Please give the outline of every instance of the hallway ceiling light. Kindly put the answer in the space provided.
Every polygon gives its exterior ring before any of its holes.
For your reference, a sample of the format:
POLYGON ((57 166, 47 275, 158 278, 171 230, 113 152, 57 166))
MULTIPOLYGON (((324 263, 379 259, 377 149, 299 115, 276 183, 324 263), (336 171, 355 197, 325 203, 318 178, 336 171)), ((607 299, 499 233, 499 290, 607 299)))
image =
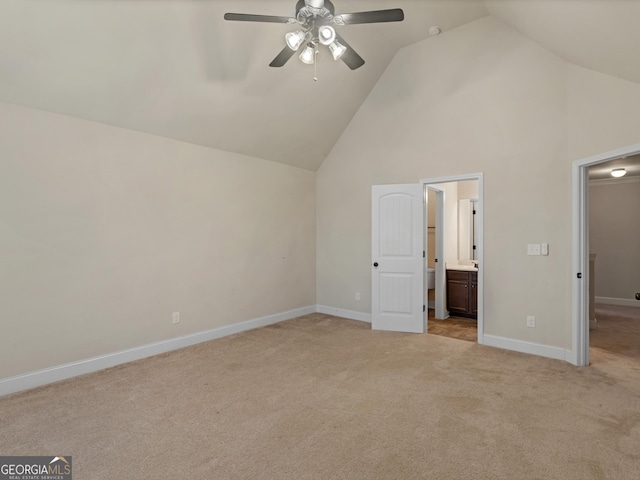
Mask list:
POLYGON ((623 177, 626 173, 626 172, 625 168, 617 168, 611 170, 611 176, 616 177, 616 178, 623 177))

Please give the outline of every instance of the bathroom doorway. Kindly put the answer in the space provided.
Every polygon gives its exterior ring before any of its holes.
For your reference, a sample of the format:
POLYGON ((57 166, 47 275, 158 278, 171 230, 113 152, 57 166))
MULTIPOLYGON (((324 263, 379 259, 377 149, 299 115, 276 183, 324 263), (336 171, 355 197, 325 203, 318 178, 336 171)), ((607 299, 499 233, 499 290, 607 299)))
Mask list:
POLYGON ((427 320, 428 332, 435 334, 470 340, 470 336, 479 343, 483 344, 484 320, 484 278, 482 268, 483 251, 482 174, 471 174, 458 176, 427 179, 421 181, 425 186, 426 209, 425 256, 425 296, 427 307, 427 320), (450 269, 453 273, 448 275, 459 277, 452 284, 454 288, 451 299, 447 301, 447 273, 450 269), (469 306, 460 308, 460 304, 469 306))

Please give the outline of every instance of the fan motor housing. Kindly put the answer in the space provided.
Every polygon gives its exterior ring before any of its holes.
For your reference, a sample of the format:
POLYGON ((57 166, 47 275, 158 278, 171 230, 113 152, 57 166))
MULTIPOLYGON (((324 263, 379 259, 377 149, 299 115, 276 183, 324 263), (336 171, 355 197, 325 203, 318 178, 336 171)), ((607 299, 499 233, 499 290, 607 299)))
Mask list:
POLYGON ((333 5, 329 2, 325 7, 325 1, 313 1, 307 0, 305 6, 300 9, 297 14, 297 20, 303 27, 308 27, 313 23, 317 26, 324 24, 329 24, 333 18, 333 14, 332 10, 333 5))

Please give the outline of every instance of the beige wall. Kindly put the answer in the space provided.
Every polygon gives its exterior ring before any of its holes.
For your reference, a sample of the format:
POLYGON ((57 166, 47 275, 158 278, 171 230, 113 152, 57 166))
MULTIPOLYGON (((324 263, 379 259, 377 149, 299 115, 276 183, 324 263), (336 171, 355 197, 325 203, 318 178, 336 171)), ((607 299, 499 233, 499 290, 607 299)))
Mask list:
POLYGON ((315 173, 284 165, 17 106, 0 103, 0 317, 3 323, 0 338, 0 378, 6 377, 315 304, 315 173), (181 311, 182 323, 171 325, 171 313, 181 311))
POLYGON ((569 64, 567 68, 567 96, 568 156, 570 160, 580 160, 598 154, 640 143, 640 85, 638 84, 569 64))
MULTIPOLYGON (((568 135, 567 152, 569 160, 574 161, 640 143, 640 132, 637 127, 640 123, 640 85, 574 65, 568 64, 567 69, 567 127, 568 135)), ((571 333, 569 325, 567 325, 567 336, 571 333)), ((597 259, 596 268, 602 263, 597 259)))
POLYGON ((485 193, 485 333, 570 348, 571 234, 570 161, 640 142, 640 86, 566 63, 496 20, 489 17, 400 50, 317 174, 275 163, 11 105, 0 103, 0 314, 4 325, 0 343, 0 378, 120 350, 316 303, 366 313, 370 312, 371 184, 417 183, 420 179, 483 172, 485 193), (526 243, 549 242, 550 257, 526 257, 526 243), (525 328, 525 315, 537 315, 536 329, 525 328), (181 311, 182 324, 170 325, 172 311, 181 311), (361 292, 361 302, 354 301, 354 292, 361 292))
POLYGON ((562 327, 570 323, 571 287, 570 262, 570 168, 566 158, 566 63, 494 19, 486 18, 400 50, 317 174, 318 241, 318 304, 370 313, 370 193, 372 184, 415 183, 421 179, 484 172, 485 192, 485 333, 561 347, 570 347, 570 331, 562 327), (550 242, 553 254, 548 257, 527 257, 526 244, 535 242, 550 242), (537 315, 536 329, 526 328, 526 315, 537 315), (356 287, 364 293, 361 303, 351 301, 356 287))
POLYGON ((635 293, 640 291, 640 219, 640 181, 631 183, 595 184, 589 187, 589 239, 591 252, 597 254, 596 258, 595 293, 596 297, 607 297, 635 302, 635 293))
POLYGON ((485 333, 562 348, 571 349, 571 290, 573 274, 571 263, 571 161, 640 142, 637 126, 640 122, 640 86, 568 64, 495 19, 489 17, 405 48, 399 52, 319 171, 317 179, 318 241, 318 304, 370 313, 370 189, 373 184, 414 183, 421 179, 483 172, 484 176, 484 225, 485 333), (526 256, 526 244, 549 242, 550 256, 526 256), (363 302, 352 301, 354 288, 363 289, 363 302), (536 328, 526 328, 526 315, 536 315, 536 328))

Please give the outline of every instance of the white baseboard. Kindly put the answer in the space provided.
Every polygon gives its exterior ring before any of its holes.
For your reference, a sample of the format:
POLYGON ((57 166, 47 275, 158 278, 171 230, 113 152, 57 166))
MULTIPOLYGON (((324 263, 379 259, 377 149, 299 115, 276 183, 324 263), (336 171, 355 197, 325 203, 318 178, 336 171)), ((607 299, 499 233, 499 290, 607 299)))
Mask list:
MULTIPOLYGON (((371 323, 371 314, 320 305, 314 305, 249 320, 213 329, 95 357, 65 364, 9 378, 0 379, 0 396, 6 395, 41 386, 137 360, 174 350, 287 320, 316 312, 364 322, 371 323)), ((482 340, 483 345, 572 362, 572 352, 561 348, 485 334, 482 340)))
POLYGON ((570 361, 573 357, 573 353, 569 350, 559 347, 550 346, 536 343, 502 337, 488 334, 483 334, 483 345, 535 355, 561 360, 570 361))
MULTIPOLYGON (((480 344, 484 345, 529 354, 567 361, 571 363, 575 363, 573 352, 560 347, 556 347, 513 339, 493 335, 483 334, 480 344)), ((317 312, 323 313, 365 322, 371 323, 371 314, 358 312, 321 305, 317 305, 317 312)))
POLYGON ((65 364, 17 376, 0 379, 0 396, 6 395, 48 384, 85 374, 90 373, 144 358, 234 334, 269 325, 304 315, 316 312, 316 306, 314 305, 244 321, 237 323, 142 346, 65 364))
MULTIPOLYGON (((483 345, 509 350, 566 361, 574 363, 573 358, 573 352, 562 348, 518 340, 492 335, 484 334, 480 343, 483 345)), ((358 312, 321 305, 316 305, 317 312, 365 322, 371 323, 371 314, 358 312)))
POLYGON ((640 301, 633 299, 628 299, 608 297, 595 297, 595 302, 605 304, 626 306, 639 307, 640 309, 640 301))
POLYGON ((330 307, 322 305, 316 305, 316 310, 318 313, 322 313, 360 321, 364 322, 371 323, 371 314, 359 312, 343 309, 330 307))

